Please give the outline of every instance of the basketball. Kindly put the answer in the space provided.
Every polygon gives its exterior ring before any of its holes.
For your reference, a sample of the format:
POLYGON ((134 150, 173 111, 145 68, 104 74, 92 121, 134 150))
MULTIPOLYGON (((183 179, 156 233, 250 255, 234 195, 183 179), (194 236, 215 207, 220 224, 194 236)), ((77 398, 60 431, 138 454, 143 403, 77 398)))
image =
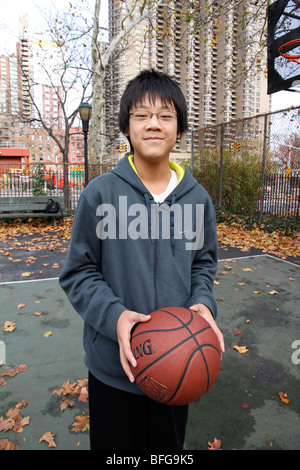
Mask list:
POLYGON ((207 321, 198 314, 188 309, 179 307, 169 307, 157 310, 151 314, 151 319, 144 323, 138 323, 133 331, 131 339, 131 348, 137 363, 137 367, 131 367, 137 385, 146 395, 158 402, 170 405, 181 405, 193 402, 202 397, 211 387, 217 378, 221 363, 221 353, 219 347, 219 342, 215 333, 207 321))

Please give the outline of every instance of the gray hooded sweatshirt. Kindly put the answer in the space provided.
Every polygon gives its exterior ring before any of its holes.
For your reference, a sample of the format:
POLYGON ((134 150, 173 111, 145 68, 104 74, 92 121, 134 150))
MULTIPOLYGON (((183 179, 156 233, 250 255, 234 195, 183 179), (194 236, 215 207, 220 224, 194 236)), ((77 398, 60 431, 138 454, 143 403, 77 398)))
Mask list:
POLYGON ((126 156, 111 171, 96 178, 83 190, 75 213, 68 256, 59 280, 73 307, 84 320, 84 345, 86 366, 95 377, 110 386, 138 394, 143 394, 135 383, 130 383, 121 366, 115 325, 123 311, 129 309, 146 315, 160 308, 175 306, 188 308, 197 303, 204 303, 216 318, 217 309, 212 290, 217 267, 217 239, 214 207, 207 192, 192 176, 187 168, 170 161, 170 167, 178 173, 179 183, 162 204, 157 204, 138 176, 131 158, 126 156))

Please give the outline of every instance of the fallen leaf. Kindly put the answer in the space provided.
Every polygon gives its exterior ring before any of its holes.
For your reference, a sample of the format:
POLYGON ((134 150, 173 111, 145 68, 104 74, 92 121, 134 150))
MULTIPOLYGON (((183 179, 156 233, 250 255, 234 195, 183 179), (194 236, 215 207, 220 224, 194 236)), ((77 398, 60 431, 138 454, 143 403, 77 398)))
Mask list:
POLYGON ((241 328, 237 329, 239 330, 233 330, 234 335, 240 335, 242 332, 241 328))
POLYGON ((208 441, 209 446, 208 449, 211 450, 222 450, 221 447, 221 440, 219 440, 215 437, 213 442, 208 441))
POLYGON ((278 291, 274 290, 273 290, 268 293, 271 295, 275 295, 279 293, 278 291))
POLYGON ((75 404, 75 402, 69 399, 65 398, 63 398, 63 399, 59 401, 60 406, 60 410, 63 411, 69 407, 73 407, 75 404))
POLYGON ((88 399, 88 392, 87 387, 83 387, 80 391, 78 398, 79 401, 87 403, 88 399))
POLYGON ((4 324, 3 329, 5 332, 11 332, 16 328, 16 324, 14 322, 10 321, 6 321, 4 324))
POLYGON ((22 308, 26 306, 27 305, 23 303, 20 303, 20 305, 19 303, 17 307, 18 309, 22 308))
POLYGON ((10 441, 7 439, 0 439, 0 450, 19 450, 19 444, 14 444, 10 441))
POLYGON ((243 268, 244 273, 245 272, 249 272, 252 271, 252 268, 243 268))
POLYGON ((289 402, 289 400, 287 394, 287 393, 279 392, 279 396, 281 401, 286 404, 290 403, 289 402))
POLYGON ((258 294, 262 292, 259 290, 257 291, 253 291, 254 294, 258 294))
POLYGON ((245 347, 247 346, 238 346, 236 345, 232 348, 238 351, 239 353, 243 354, 247 352, 249 350, 245 347))
POLYGON ((23 407, 27 406, 28 402, 25 400, 23 400, 17 404, 15 408, 20 409, 25 408, 23 407))
POLYGON ((35 312, 34 314, 37 316, 41 316, 42 313, 40 312, 35 312))
POLYGON ((7 419, 0 418, 0 431, 5 431, 11 430, 16 433, 21 433, 23 430, 23 426, 29 424, 30 418, 29 416, 23 417, 20 411, 23 408, 27 405, 27 401, 24 400, 18 404, 15 408, 11 408, 7 411, 6 415, 7 419))
POLYGON ((52 432, 47 432, 40 438, 39 443, 43 442, 41 441, 46 441, 48 443, 48 447, 56 447, 56 445, 54 439, 55 434, 50 433, 52 432))
POLYGON ((22 277, 27 277, 31 275, 31 274, 35 274, 32 272, 23 272, 22 275, 22 277))
POLYGON ((249 406, 247 403, 243 402, 242 403, 242 407, 244 408, 248 408, 249 406))
POLYGON ((78 415, 80 416, 75 416, 75 421, 72 425, 72 427, 71 431, 78 432, 83 432, 87 430, 89 430, 89 416, 85 415, 78 415))
POLYGON ((45 337, 49 337, 49 336, 53 335, 53 331, 51 330, 50 330, 45 333, 44 334, 45 337))
POLYGON ((0 387, 4 386, 5 384, 6 386, 7 380, 6 378, 1 378, 0 376, 0 387))

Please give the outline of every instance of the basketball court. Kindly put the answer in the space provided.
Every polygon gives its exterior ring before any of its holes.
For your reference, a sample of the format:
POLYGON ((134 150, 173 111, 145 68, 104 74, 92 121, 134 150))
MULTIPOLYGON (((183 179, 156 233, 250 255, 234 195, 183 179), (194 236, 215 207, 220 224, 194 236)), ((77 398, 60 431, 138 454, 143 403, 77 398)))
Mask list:
MULTIPOLYGON (((226 349, 217 381, 206 395, 191 405, 185 447, 190 450, 207 449, 209 440, 221 439, 221 449, 300 449, 300 404, 299 399, 300 361, 300 335, 300 291, 299 287, 300 275, 299 266, 268 255, 255 255, 220 261, 214 293, 218 303, 219 312, 218 323, 225 337, 226 349), (285 404, 279 398, 280 391, 287 395, 289 403, 285 404), (234 346, 245 346, 247 351, 241 354, 234 346), (292 346, 297 339, 299 344, 295 350, 292 346)), ((88 376, 83 361, 82 336, 82 320, 74 311, 59 286, 57 277, 42 280, 6 282, 0 284, 1 302, 1 330, 0 339, 6 344, 6 363, 1 369, 15 369, 21 364, 26 364, 27 370, 7 379, 7 383, 0 388, 0 416, 6 417, 6 412, 25 399, 29 403, 21 411, 23 417, 30 417, 30 423, 23 427, 23 432, 16 434, 12 431, 0 432, 0 439, 6 438, 20 445, 20 450, 48 450, 48 443, 38 441, 47 432, 52 432, 58 450, 89 449, 88 431, 75 433, 72 428, 76 416, 88 414, 88 404, 77 400, 78 396, 66 396, 74 401, 74 406, 60 411, 59 401, 63 398, 51 392, 69 381, 71 384, 88 376), (3 333, 2 325, 8 320, 16 323, 15 331, 3 333)))

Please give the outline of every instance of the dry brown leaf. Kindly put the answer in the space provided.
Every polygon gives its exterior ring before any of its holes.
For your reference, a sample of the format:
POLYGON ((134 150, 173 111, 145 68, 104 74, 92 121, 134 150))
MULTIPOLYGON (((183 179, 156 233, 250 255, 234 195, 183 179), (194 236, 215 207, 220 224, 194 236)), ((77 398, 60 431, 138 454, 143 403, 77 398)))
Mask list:
POLYGON ((279 392, 279 394, 278 394, 280 398, 280 399, 283 403, 287 404, 289 403, 289 399, 287 395, 287 393, 279 392))
POLYGON ((240 328, 237 330, 233 330, 234 335, 236 336, 241 334, 242 333, 242 329, 240 328))
POLYGON ((87 387, 83 387, 80 391, 78 399, 79 401, 87 403, 88 399, 88 392, 87 387))
POLYGON ((46 441, 48 443, 48 447, 56 447, 56 445, 54 439, 55 434, 50 433, 52 432, 47 432, 40 438, 39 443, 43 442, 41 441, 46 441))
POLYGON ((73 407, 75 404, 75 402, 69 399, 65 398, 63 398, 63 399, 59 401, 60 406, 60 410, 63 411, 69 407, 73 407))
POLYGON ((48 331, 44 333, 44 337, 46 337, 46 338, 52 335, 53 335, 53 331, 51 330, 48 331))
POLYGON ((247 346, 239 346, 235 345, 234 347, 233 345, 233 349, 237 350, 239 353, 243 354, 249 351, 248 350, 246 347, 247 346))
POLYGON ((80 416, 75 416, 75 421, 72 425, 72 427, 71 431, 78 432, 83 432, 87 430, 89 430, 89 416, 85 415, 78 415, 80 416))
POLYGON ((7 380, 6 378, 1 378, 0 376, 0 387, 4 386, 5 384, 6 386, 7 380))
POLYGON ((19 446, 17 443, 16 445, 12 443, 12 442, 7 439, 0 439, 0 450, 19 450, 19 446))
POLYGON ((6 332, 12 332, 16 327, 16 323, 15 323, 11 321, 7 321, 4 323, 3 330, 6 332))
POLYGON ((208 442, 209 447, 207 448, 210 450, 222 450, 221 447, 221 440, 219 440, 215 437, 213 442, 208 442))

